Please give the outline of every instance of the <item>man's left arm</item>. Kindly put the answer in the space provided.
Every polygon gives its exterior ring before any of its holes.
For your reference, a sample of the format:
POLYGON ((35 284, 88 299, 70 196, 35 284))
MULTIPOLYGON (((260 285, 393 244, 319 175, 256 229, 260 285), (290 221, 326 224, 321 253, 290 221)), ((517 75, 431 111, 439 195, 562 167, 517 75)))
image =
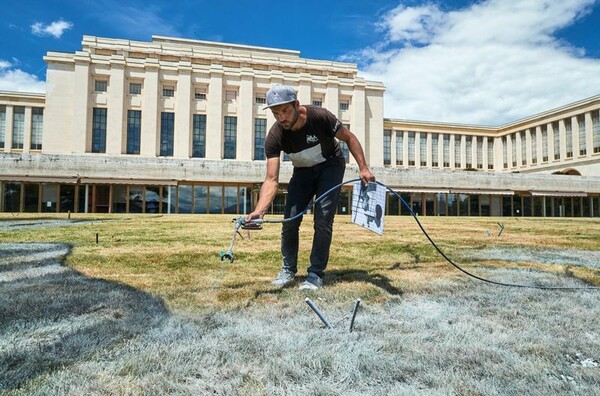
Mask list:
POLYGON ((340 126, 335 136, 337 138, 342 141, 346 143, 348 147, 350 152, 356 161, 358 165, 359 169, 359 176, 363 183, 366 184, 369 182, 375 182, 375 177, 369 169, 365 157, 363 149, 358 139, 353 133, 343 126, 340 126))

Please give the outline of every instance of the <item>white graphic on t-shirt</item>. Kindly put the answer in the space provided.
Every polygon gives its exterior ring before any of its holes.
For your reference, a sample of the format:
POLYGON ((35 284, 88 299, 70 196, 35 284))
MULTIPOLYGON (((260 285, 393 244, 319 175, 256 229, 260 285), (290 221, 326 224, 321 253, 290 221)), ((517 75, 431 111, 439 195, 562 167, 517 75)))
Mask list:
POLYGON ((318 137, 315 135, 307 135, 306 138, 306 143, 308 143, 309 144, 318 142, 318 137))
POLYGON ((294 167, 310 167, 323 162, 327 160, 322 156, 321 145, 317 145, 312 147, 311 147, 297 153, 290 153, 289 157, 294 167))

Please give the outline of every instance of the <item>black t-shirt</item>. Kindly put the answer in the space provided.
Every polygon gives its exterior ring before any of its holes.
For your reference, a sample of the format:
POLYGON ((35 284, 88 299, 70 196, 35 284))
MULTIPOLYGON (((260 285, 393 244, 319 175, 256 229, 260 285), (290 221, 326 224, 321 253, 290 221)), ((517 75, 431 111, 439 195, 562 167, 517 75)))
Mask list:
POLYGON ((310 167, 329 160, 341 163, 345 163, 342 152, 335 136, 342 124, 331 112, 324 108, 306 105, 307 118, 305 123, 299 131, 286 130, 277 123, 272 126, 266 138, 265 145, 266 158, 280 157, 281 150, 288 154, 294 167, 310 167))

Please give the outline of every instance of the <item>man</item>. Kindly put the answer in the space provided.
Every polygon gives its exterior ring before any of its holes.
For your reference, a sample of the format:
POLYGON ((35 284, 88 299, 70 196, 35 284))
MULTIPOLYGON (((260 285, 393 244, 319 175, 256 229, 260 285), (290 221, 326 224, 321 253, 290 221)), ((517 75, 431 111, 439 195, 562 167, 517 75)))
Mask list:
MULTIPOLYGON (((343 181, 345 166, 345 160, 336 138, 347 143, 349 149, 359 166, 360 178, 363 183, 374 182, 375 178, 369 169, 360 143, 354 134, 344 127, 335 115, 323 108, 315 106, 301 106, 298 101, 296 91, 290 86, 278 85, 271 88, 266 94, 267 108, 271 109, 276 121, 270 130, 265 142, 265 151, 267 159, 266 177, 261 187, 259 199, 254 211, 247 216, 247 220, 262 218, 270 206, 278 190, 281 150, 288 154, 294 168, 289 184, 284 218, 290 218, 301 212, 307 207, 313 196, 318 197, 343 181)), ((340 189, 336 189, 314 206, 314 236, 307 277, 299 290, 316 290, 322 286, 322 281, 329 257, 333 221, 337 206, 340 189)), ((283 223, 281 236, 282 268, 273 285, 284 286, 294 281, 297 270, 300 218, 293 221, 283 223)))

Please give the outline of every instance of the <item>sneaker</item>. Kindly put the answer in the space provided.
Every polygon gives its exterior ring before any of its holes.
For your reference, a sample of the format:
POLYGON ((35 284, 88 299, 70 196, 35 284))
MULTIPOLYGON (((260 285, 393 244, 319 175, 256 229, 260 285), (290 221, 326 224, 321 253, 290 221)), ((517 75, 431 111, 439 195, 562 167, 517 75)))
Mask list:
POLYGON ((322 278, 321 278, 317 275, 314 273, 310 272, 303 283, 300 285, 299 290, 316 290, 322 287, 322 282, 323 284, 322 278))
POLYGON ((279 273, 277 277, 273 282, 272 280, 272 284, 276 286, 282 287, 294 281, 295 277, 295 273, 289 270, 284 268, 279 273))

